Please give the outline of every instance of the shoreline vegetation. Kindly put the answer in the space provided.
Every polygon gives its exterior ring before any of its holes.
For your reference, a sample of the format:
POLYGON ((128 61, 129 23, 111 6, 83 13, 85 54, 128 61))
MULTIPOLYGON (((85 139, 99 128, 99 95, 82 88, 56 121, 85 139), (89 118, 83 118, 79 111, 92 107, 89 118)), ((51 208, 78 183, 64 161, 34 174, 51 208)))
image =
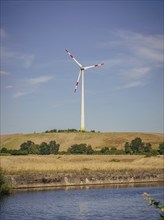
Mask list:
POLYGON ((7 195, 11 193, 11 188, 7 182, 6 183, 5 178, 2 172, 1 166, 0 168, 0 196, 2 196, 7 195))

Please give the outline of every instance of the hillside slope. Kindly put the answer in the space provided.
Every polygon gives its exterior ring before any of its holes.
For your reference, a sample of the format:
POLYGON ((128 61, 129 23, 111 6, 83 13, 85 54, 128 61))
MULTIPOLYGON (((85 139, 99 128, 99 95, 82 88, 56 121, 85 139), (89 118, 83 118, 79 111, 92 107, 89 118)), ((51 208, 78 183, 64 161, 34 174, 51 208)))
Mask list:
POLYGON ((99 149, 105 146, 108 147, 116 147, 121 150, 126 142, 130 142, 137 137, 140 137, 144 143, 151 143, 153 148, 156 148, 160 145, 158 144, 164 141, 164 137, 163 134, 157 133, 153 133, 131 132, 115 132, 93 133, 68 133, 64 132, 66 133, 44 133, 22 134, 2 135, 0 136, 1 140, 1 147, 5 147, 9 149, 19 149, 20 145, 24 142, 30 140, 37 144, 39 144, 42 142, 50 142, 51 140, 55 140, 56 142, 60 144, 60 150, 67 150, 67 148, 74 144, 76 144, 85 143, 90 145, 95 149, 99 149))

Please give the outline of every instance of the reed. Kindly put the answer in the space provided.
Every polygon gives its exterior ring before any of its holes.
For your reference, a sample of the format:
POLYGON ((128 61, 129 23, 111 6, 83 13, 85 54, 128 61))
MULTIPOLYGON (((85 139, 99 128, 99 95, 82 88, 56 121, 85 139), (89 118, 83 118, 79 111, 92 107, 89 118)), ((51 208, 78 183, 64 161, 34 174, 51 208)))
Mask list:
POLYGON ((164 169, 164 156, 151 157, 145 158, 144 156, 136 155, 61 155, 63 156, 55 155, 49 155, 45 156, 37 155, 30 155, 28 156, 6 156, 0 157, 0 164, 2 169, 5 174, 21 174, 29 173, 27 174, 34 173, 51 173, 58 172, 62 173, 77 172, 77 173, 82 172, 95 172, 99 171, 104 172, 112 171, 131 170, 149 170, 164 169))

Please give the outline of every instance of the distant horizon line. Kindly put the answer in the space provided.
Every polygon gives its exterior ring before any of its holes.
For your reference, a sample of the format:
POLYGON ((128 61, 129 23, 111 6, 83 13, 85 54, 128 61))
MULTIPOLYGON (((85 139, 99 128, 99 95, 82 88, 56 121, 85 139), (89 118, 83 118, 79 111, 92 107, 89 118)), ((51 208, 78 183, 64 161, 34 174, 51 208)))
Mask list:
MULTIPOLYGON (((49 132, 45 132, 49 130, 37 132, 33 131, 35 132, 19 132, 13 133, 15 132, 11 133, 12 132, 6 133, 0 133, 0 136, 5 135, 20 135, 33 134, 54 133, 143 133, 152 134, 150 133, 156 134, 154 133, 159 134, 163 134, 164 136, 164 132, 150 131, 98 131, 92 130, 88 131, 90 130, 82 131, 74 129, 77 131, 68 131, 68 129, 59 129, 58 131, 58 128, 56 132, 50 132, 51 130, 49 132)), ((70 130, 72 130, 71 128, 70 130)))

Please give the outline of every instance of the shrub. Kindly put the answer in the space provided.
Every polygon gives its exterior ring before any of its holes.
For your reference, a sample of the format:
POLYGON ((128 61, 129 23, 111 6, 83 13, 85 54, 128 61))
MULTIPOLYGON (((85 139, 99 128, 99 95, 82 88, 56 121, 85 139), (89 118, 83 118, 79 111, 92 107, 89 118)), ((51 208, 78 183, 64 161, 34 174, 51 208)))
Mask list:
POLYGON ((130 146, 129 142, 126 142, 124 147, 126 155, 127 154, 132 154, 133 150, 132 152, 131 145, 130 146))
POLYGON ((28 155, 28 152, 24 150, 9 150, 9 153, 12 155, 28 155))
POLYGON ((7 148, 3 147, 0 152, 3 153, 8 153, 8 152, 7 148))
POLYGON ((90 145, 87 146, 86 144, 74 144, 76 145, 72 145, 70 148, 69 147, 67 152, 73 154, 93 154, 94 151, 90 145))
POLYGON ((58 154, 59 149, 60 145, 55 142, 57 141, 50 141, 49 145, 50 147, 50 154, 58 154))
POLYGON ((150 153, 152 156, 156 156, 159 155, 158 151, 155 149, 151 149, 150 153))
POLYGON ((42 142, 39 146, 39 154, 44 155, 49 155, 50 153, 50 147, 46 142, 42 142))
POLYGON ((114 149, 112 151, 112 148, 109 152, 110 155, 120 155, 125 154, 125 151, 124 150, 114 149))
POLYGON ((27 151, 29 151, 29 147, 36 144, 33 143, 35 142, 29 141, 25 142, 20 145, 20 150, 25 151, 29 152, 27 151))
POLYGON ((155 151, 157 150, 153 150, 151 144, 149 143, 143 143, 141 138, 138 137, 136 138, 135 139, 130 142, 132 143, 127 142, 125 143, 124 148, 126 154, 144 154, 148 156, 151 155, 149 156, 153 155, 157 155, 159 153, 155 151))
POLYGON ((11 193, 11 190, 8 184, 6 182, 5 184, 4 177, 2 171, 2 169, 0 169, 0 195, 6 195, 11 193))
POLYGON ((134 154, 136 154, 144 152, 144 144, 141 139, 141 138, 138 137, 136 138, 135 139, 131 141, 131 148, 134 154))
POLYGON ((103 154, 109 154, 109 148, 108 147, 104 147, 99 151, 103 154))
POLYGON ((146 145, 144 147, 144 152, 146 153, 150 153, 152 149, 151 144, 150 143, 146 143, 146 145))
POLYGON ((159 144, 159 149, 158 150, 159 154, 164 155, 164 142, 159 144))

